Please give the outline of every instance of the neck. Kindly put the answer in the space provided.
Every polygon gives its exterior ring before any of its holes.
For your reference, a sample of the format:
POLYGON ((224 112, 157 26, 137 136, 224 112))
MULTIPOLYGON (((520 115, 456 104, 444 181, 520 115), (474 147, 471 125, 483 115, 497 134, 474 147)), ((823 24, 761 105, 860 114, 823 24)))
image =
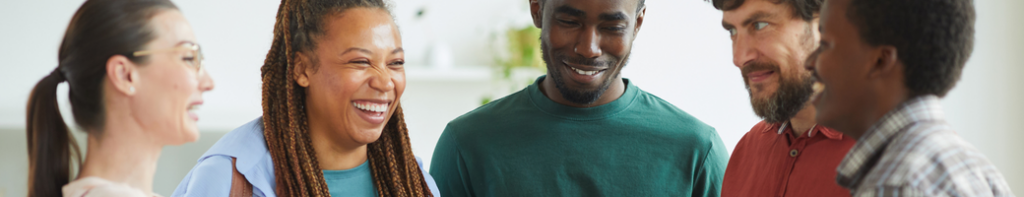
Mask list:
POLYGON ((126 184, 131 187, 138 189, 146 193, 152 193, 152 184, 157 164, 163 145, 153 141, 131 117, 117 117, 115 113, 110 113, 102 131, 99 135, 88 134, 88 142, 85 162, 81 168, 78 178, 97 177, 113 182, 126 184))
POLYGON ((557 88, 554 81, 549 79, 550 73, 548 75, 541 83, 538 87, 545 96, 557 103, 568 106, 581 108, 594 107, 613 102, 623 95, 625 91, 625 84, 620 76, 613 78, 611 83, 607 90, 594 102, 589 104, 580 104, 574 103, 564 98, 560 91, 557 88))
POLYGON ((789 124, 792 130, 796 136, 801 136, 807 132, 818 123, 815 120, 816 110, 813 104, 805 103, 803 108, 791 119, 789 124))
POLYGON ((355 168, 367 161, 367 148, 368 144, 358 144, 351 140, 336 140, 341 138, 337 136, 327 135, 327 131, 320 129, 314 129, 311 124, 310 132, 311 142, 316 155, 319 165, 322 170, 342 170, 355 168))

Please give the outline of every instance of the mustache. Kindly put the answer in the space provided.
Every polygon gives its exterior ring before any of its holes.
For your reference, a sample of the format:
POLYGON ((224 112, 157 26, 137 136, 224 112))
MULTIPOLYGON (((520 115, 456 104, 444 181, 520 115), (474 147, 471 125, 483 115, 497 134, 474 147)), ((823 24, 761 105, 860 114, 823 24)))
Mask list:
POLYGON ((567 63, 594 67, 603 68, 609 67, 615 63, 609 60, 600 60, 597 58, 588 58, 570 55, 559 54, 560 59, 567 63))
POLYGON ((776 71, 774 72, 778 73, 780 69, 779 65, 773 62, 767 61, 753 61, 749 63, 748 63, 741 68, 741 72, 744 78, 747 78, 748 74, 752 72, 767 70, 776 71))

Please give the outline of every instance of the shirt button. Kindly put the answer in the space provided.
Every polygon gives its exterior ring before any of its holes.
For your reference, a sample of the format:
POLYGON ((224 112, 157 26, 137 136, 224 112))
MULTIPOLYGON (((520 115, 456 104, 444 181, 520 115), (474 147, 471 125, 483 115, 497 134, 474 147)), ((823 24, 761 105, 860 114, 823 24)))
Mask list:
POLYGON ((798 154, 798 150, 794 149, 792 149, 789 153, 790 156, 792 157, 796 157, 798 154))

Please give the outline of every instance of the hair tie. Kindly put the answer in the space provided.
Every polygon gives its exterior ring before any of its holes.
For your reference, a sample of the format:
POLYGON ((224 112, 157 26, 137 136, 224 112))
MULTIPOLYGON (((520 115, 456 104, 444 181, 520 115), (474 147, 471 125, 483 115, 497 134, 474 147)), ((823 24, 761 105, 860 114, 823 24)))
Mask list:
POLYGON ((66 78, 59 66, 53 70, 50 74, 50 77, 54 77, 59 81, 57 82, 62 82, 66 81, 66 78))

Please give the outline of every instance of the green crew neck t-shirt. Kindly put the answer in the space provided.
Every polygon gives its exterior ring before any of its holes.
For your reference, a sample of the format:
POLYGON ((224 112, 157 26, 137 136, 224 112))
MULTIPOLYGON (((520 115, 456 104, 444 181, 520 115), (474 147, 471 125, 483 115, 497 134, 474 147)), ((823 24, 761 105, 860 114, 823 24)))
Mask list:
POLYGON ((556 103, 542 94, 538 86, 545 77, 541 76, 529 87, 480 107, 449 122, 438 142, 433 156, 430 172, 437 182, 441 195, 447 197, 474 196, 719 196, 722 179, 728 158, 724 145, 714 128, 707 125, 666 101, 641 90, 624 78, 626 89, 623 95, 611 103, 589 108, 576 108, 556 103))
POLYGON ((331 196, 362 197, 377 197, 375 186, 373 184, 372 174, 368 160, 355 168, 344 170, 323 170, 323 174, 331 196))

